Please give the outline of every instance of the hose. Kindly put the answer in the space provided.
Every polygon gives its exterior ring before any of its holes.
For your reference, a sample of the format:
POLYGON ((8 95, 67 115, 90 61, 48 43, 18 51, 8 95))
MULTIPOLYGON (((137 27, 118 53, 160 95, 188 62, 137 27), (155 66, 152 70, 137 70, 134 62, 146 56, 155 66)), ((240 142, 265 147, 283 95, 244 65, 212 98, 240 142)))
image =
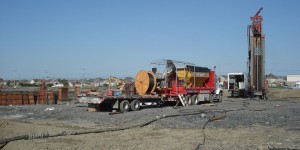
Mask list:
POLYGON ((156 121, 166 118, 182 116, 197 115, 204 113, 211 112, 224 112, 221 115, 212 117, 213 118, 208 119, 202 129, 202 132, 204 136, 202 144, 198 144, 197 148, 201 147, 199 146, 205 144, 205 135, 204 130, 208 122, 212 122, 226 117, 225 113, 232 111, 236 111, 245 110, 246 108, 250 103, 244 103, 243 108, 235 110, 212 109, 208 110, 188 109, 183 110, 179 110, 180 114, 167 115, 157 116, 153 119, 149 121, 142 123, 137 124, 128 126, 116 127, 103 129, 99 129, 79 130, 69 130, 53 133, 48 132, 42 133, 37 133, 27 134, 9 137, 8 138, 0 139, 0 144, 2 149, 8 142, 10 142, 20 140, 24 140, 41 139, 45 138, 62 136, 73 135, 88 134, 93 133, 97 133, 110 132, 124 130, 139 127, 143 127, 148 125, 156 121))
POLYGON ((166 118, 182 116, 195 115, 197 115, 203 113, 202 111, 200 112, 201 111, 194 113, 189 113, 177 114, 169 115, 157 116, 153 119, 149 121, 142 123, 137 124, 128 126, 116 127, 112 128, 100 129, 79 130, 69 130, 53 133, 46 132, 44 133, 38 133, 28 134, 10 137, 2 139, 0 139, 0 145, 6 144, 9 142, 20 140, 25 140, 40 139, 45 138, 62 136, 73 135, 87 134, 91 133, 95 133, 110 132, 124 130, 139 127, 143 127, 161 119, 166 118))
MULTIPOLYGON (((250 106, 250 103, 246 101, 243 102, 243 107, 239 109, 231 110, 220 109, 216 109, 206 110, 207 114, 209 112, 222 112, 223 114, 216 116, 213 117, 208 119, 205 123, 202 129, 203 141, 197 145, 196 150, 199 150, 201 145, 205 145, 206 137, 205 131, 206 125, 210 122, 211 122, 221 119, 225 118, 227 113, 229 112, 240 111, 245 110, 248 106, 249 104, 250 106)), ((187 109, 186 111, 191 111, 187 109)), ((193 110, 192 108, 191 110, 193 110)))

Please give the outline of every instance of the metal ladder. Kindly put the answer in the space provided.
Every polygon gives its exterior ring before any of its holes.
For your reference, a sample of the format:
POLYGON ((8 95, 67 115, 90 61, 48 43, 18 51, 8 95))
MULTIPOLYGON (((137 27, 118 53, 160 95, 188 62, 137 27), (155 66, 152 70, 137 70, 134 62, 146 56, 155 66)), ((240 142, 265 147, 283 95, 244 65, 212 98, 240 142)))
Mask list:
POLYGON ((187 105, 186 104, 186 101, 184 96, 182 95, 184 94, 178 94, 178 96, 183 106, 187 105))

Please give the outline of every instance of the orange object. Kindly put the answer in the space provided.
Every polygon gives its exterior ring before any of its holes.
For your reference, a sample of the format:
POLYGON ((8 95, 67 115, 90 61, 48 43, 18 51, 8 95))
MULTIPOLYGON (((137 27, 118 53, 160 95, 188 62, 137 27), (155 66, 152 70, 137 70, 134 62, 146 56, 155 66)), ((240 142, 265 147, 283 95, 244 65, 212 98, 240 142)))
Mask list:
POLYGON ((137 91, 139 95, 145 95, 150 94, 155 90, 156 86, 156 78, 153 72, 149 71, 146 71, 142 70, 138 72, 135 78, 135 85, 136 91, 137 91))

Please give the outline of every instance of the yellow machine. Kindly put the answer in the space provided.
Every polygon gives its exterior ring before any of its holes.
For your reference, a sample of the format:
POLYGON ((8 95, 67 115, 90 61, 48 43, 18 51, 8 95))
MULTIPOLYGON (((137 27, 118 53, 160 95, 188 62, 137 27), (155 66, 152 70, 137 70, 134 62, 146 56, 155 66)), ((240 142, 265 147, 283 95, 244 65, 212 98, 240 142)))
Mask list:
POLYGON ((111 90, 112 85, 112 81, 116 81, 119 87, 123 84, 123 81, 121 79, 114 77, 110 76, 109 79, 109 90, 111 90))
POLYGON ((178 68, 177 70, 177 74, 178 80, 183 81, 185 81, 186 85, 186 87, 203 87, 205 83, 209 78, 209 69, 202 67, 192 66, 188 66, 188 65, 184 68, 178 68))

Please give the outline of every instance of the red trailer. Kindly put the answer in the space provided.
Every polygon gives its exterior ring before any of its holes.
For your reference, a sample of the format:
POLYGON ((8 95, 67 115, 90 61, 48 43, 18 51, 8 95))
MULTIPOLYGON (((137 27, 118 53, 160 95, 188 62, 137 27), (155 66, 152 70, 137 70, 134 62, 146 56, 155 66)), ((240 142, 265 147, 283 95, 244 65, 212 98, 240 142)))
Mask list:
POLYGON ((180 100, 183 105, 193 105, 198 104, 199 101, 208 101, 212 102, 215 100, 222 101, 222 91, 217 84, 217 80, 215 75, 215 71, 210 69, 206 67, 200 67, 188 62, 177 61, 173 60, 159 60, 151 63, 152 68, 152 72, 156 75, 157 83, 157 88, 156 90, 157 94, 161 95, 164 101, 176 101, 180 100), (162 70, 161 68, 166 68, 162 70), (159 72, 160 69, 162 72, 159 72))
POLYGON ((152 71, 146 71, 142 70, 137 73, 134 83, 124 87, 122 91, 118 92, 115 92, 115 96, 79 96, 79 101, 89 103, 89 107, 97 107, 101 105, 107 108, 115 109, 120 111, 139 110, 141 106, 152 105, 158 105, 170 101, 180 102, 183 106, 192 105, 197 105, 201 101, 208 101, 212 102, 217 101, 222 101, 222 91, 216 83, 215 71, 205 67, 194 66, 194 64, 180 61, 170 60, 160 60, 150 63, 152 71))

